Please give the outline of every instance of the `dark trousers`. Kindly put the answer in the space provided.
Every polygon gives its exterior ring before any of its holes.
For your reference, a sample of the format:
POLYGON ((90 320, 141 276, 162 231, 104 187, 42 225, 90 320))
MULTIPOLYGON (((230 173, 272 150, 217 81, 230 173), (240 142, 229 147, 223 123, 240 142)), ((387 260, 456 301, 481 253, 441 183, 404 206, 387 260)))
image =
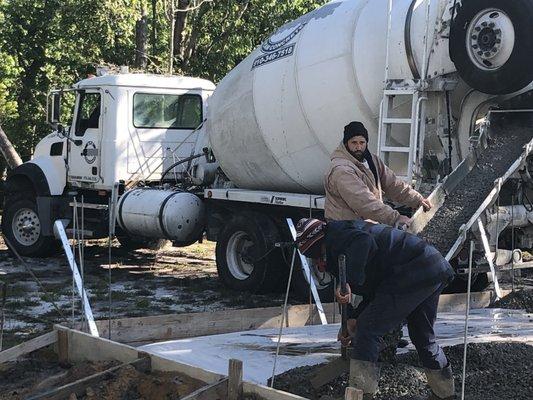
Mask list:
POLYGON ((358 317, 352 354, 352 358, 377 363, 381 337, 389 332, 407 320, 409 336, 418 353, 422 365, 426 368, 435 370, 445 368, 448 362, 441 348, 436 342, 434 330, 434 324, 436 320, 438 301, 444 285, 441 284, 406 294, 396 294, 376 293, 375 297, 358 317))

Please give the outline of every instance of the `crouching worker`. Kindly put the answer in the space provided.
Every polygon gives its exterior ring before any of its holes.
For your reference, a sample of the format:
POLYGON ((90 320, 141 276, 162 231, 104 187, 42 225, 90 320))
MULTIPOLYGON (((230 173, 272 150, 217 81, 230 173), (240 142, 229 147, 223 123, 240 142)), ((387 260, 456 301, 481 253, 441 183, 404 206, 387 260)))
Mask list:
POLYGON ((439 295, 455 274, 450 265, 436 249, 415 235, 385 225, 368 223, 362 220, 325 222, 315 219, 302 219, 297 226, 297 246, 303 254, 314 259, 315 264, 336 276, 338 275, 338 257, 343 253, 346 257, 346 279, 351 290, 347 297, 338 296, 343 303, 354 294, 359 301, 353 302, 350 318, 357 318, 352 340, 353 345, 350 363, 350 386, 363 390, 365 394, 364 400, 372 399, 378 388, 379 375, 378 356, 381 338, 404 321, 407 321, 410 339, 416 348, 433 394, 428 399, 454 399, 454 382, 450 364, 435 338, 434 325, 436 318, 439 295))

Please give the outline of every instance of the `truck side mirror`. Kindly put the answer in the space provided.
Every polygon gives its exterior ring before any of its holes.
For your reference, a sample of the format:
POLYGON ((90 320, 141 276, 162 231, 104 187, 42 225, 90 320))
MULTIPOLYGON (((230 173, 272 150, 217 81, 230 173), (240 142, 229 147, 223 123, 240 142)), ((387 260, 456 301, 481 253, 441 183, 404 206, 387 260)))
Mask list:
POLYGON ((57 126, 60 122, 61 96, 61 92, 54 92, 50 94, 48 100, 47 117, 47 121, 53 128, 57 128, 57 126))

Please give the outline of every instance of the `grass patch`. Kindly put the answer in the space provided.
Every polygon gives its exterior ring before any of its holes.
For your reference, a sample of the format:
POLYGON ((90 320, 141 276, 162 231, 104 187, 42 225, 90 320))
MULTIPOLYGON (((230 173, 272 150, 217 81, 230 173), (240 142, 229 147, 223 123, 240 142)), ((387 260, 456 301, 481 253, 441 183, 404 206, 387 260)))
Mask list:
POLYGON ((136 301, 135 304, 136 307, 142 309, 146 309, 150 307, 151 303, 150 299, 145 298, 141 298, 136 301))

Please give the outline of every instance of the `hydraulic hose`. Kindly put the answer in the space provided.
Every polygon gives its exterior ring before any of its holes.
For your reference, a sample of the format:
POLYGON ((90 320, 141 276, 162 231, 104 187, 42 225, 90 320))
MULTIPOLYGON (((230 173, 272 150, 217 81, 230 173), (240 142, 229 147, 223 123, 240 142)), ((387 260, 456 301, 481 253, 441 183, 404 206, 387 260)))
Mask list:
POLYGON ((173 169, 177 166, 178 166, 184 163, 189 162, 195 159, 199 158, 203 156, 207 156, 207 148, 205 148, 204 150, 203 148, 203 153, 190 156, 179 161, 174 163, 165 170, 161 176, 160 180, 160 184, 162 185, 164 177, 173 169))

